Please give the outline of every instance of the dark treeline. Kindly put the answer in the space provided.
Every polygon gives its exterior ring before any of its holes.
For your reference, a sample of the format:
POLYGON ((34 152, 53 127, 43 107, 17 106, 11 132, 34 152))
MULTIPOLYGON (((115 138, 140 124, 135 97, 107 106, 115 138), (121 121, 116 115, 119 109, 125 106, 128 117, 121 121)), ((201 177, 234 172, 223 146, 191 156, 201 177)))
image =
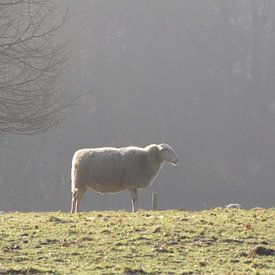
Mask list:
MULTIPOLYGON (((141 208, 149 209, 151 192, 159 192, 161 209, 174 208, 199 209, 237 202, 248 208, 257 206, 274 208, 275 188, 275 18, 275 0, 182 1, 150 0, 129 1, 125 0, 96 0, 68 1, 54 1, 61 10, 69 9, 70 18, 58 32, 58 39, 68 41, 70 53, 62 84, 63 88, 71 95, 76 95, 82 90, 92 90, 91 94, 81 98, 79 102, 64 112, 66 120, 53 131, 33 137, 16 136, 7 142, 7 138, 2 143, 0 165, 0 210, 20 210, 27 211, 50 210, 70 210, 70 169, 72 155, 76 149, 88 147, 138 145, 167 142, 175 148, 181 161, 178 167, 165 166, 153 185, 141 194, 141 208)), ((84 210, 129 208, 129 198, 127 193, 123 194, 98 196, 91 192, 86 194, 82 206, 84 210)))

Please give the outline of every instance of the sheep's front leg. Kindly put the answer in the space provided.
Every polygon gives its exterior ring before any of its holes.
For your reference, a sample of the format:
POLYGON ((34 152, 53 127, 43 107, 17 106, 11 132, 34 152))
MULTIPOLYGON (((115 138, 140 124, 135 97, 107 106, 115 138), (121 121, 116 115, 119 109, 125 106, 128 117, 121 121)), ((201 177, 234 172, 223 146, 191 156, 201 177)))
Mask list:
POLYGON ((138 200, 137 189, 133 189, 129 190, 131 197, 132 208, 132 212, 136 212, 137 210, 137 204, 138 200))

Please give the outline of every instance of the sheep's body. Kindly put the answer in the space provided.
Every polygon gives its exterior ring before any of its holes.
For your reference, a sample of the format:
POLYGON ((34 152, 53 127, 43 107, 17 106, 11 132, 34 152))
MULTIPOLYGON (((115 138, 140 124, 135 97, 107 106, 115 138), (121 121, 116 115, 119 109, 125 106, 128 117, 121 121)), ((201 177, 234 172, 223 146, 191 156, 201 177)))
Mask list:
MULTIPOLYGON (((113 148, 87 149, 82 149, 76 152, 73 159, 72 177, 74 184, 85 183, 86 187, 91 188, 96 191, 102 193, 113 193, 122 191, 126 189, 139 188, 146 188, 153 178, 157 173, 161 165, 160 161, 155 154, 147 154, 147 151, 142 148, 134 147, 126 147, 121 149, 113 148)), ((78 186, 73 186, 73 190, 75 188, 78 186)))
POLYGON ((72 162, 72 169, 71 173, 72 185, 72 205, 71 212, 79 212, 79 203, 88 187, 99 193, 114 193, 126 190, 130 192, 132 199, 132 209, 136 212, 137 202, 137 190, 148 187, 152 182, 154 178, 157 174, 163 162, 166 161, 176 164, 178 160, 174 151, 169 145, 164 144, 158 145, 152 144, 144 148, 129 146, 131 147, 115 148, 109 147, 97 148, 81 149, 75 152, 72 162))

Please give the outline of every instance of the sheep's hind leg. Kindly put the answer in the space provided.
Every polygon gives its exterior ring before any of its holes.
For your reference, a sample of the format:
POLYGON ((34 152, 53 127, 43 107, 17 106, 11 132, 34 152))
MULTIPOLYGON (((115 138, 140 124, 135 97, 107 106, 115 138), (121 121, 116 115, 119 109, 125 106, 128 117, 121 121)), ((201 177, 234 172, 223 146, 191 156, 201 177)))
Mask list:
POLYGON ((75 213, 79 212, 80 206, 80 202, 84 194, 85 194, 86 188, 84 189, 78 189, 74 191, 73 190, 72 198, 71 213, 75 213))
POLYGON ((74 190, 76 191, 72 191, 72 195, 71 208, 71 213, 75 213, 76 207, 76 202, 78 191, 79 190, 74 190))
POLYGON ((132 212, 136 212, 137 210, 137 204, 138 200, 137 189, 133 189, 129 190, 131 197, 132 208, 132 212))

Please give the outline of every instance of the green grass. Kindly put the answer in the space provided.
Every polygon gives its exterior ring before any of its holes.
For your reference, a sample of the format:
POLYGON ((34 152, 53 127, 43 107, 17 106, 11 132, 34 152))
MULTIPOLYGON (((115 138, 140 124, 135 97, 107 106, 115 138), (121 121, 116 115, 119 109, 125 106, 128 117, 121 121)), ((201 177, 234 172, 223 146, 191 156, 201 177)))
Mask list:
POLYGON ((275 274, 275 209, 258 209, 245 210, 217 208, 198 212, 172 211, 141 211, 137 213, 117 212, 89 212, 73 215, 61 212, 43 213, 10 213, 0 215, 0 274, 30 274, 34 273, 61 274, 199 274, 203 273, 222 274, 275 274))

